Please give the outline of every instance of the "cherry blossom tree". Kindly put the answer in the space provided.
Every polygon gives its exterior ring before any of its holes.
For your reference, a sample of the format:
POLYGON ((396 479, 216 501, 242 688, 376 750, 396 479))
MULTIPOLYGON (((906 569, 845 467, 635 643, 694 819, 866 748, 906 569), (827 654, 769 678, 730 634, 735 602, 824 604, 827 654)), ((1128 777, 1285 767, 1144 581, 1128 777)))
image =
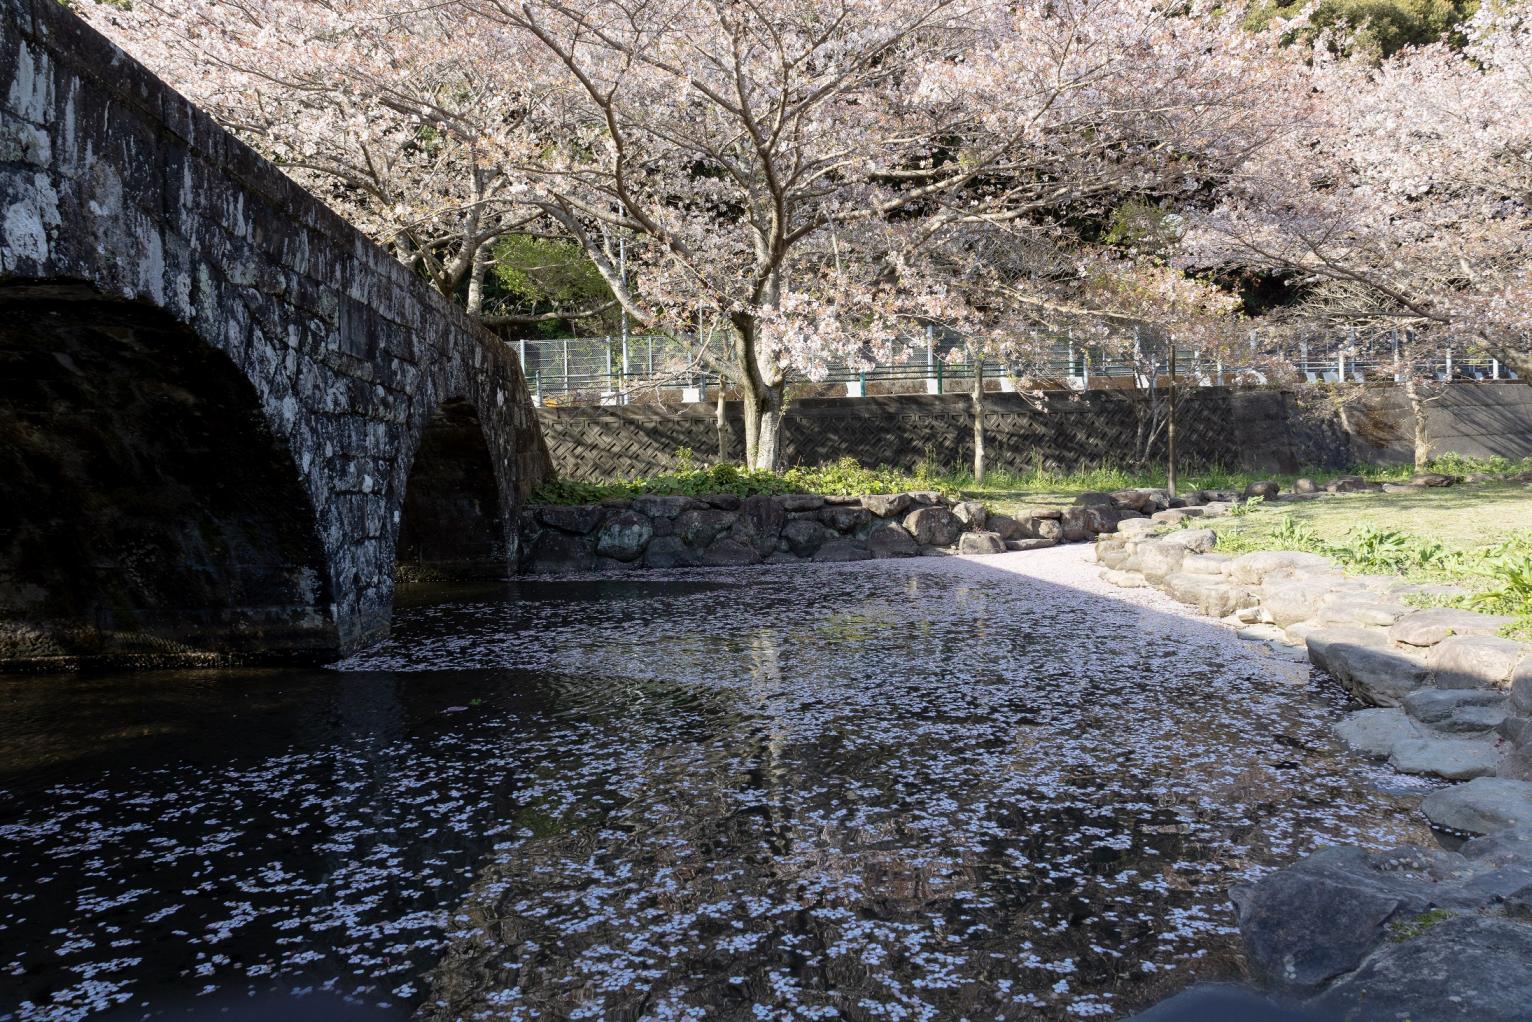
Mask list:
POLYGON ((1381 62, 1366 56, 1336 57, 1322 44, 1311 52, 1309 97, 1292 111, 1296 129, 1256 153, 1226 180, 1217 202, 1207 209, 1187 204, 1184 265, 1262 267, 1286 275, 1312 299, 1305 304, 1325 321, 1403 337, 1437 350, 1451 337, 1472 335, 1524 377, 1532 373, 1532 15, 1524 6, 1486 4, 1467 25, 1468 44, 1460 50, 1444 43, 1404 50, 1381 62))
POLYGON ((734 379, 744 398, 748 464, 774 467, 786 384, 795 372, 812 377, 832 360, 847 359, 906 316, 925 317, 900 277, 952 228, 980 222, 1024 224, 1062 237, 1066 219, 1097 216, 1127 194, 1181 192, 1222 176, 1281 127, 1267 112, 1274 77, 1263 65, 1273 48, 1200 8, 1169 12, 1146 0, 1065 0, 1045 5, 979 0, 758 0, 752 3, 680 0, 463 0, 475 14, 535 39, 565 72, 564 83, 533 110, 537 137, 560 141, 520 169, 530 183, 526 199, 580 242, 634 317, 656 328, 675 330, 703 315, 729 324, 734 379), (625 239, 636 271, 630 281, 614 272, 614 238, 625 239))

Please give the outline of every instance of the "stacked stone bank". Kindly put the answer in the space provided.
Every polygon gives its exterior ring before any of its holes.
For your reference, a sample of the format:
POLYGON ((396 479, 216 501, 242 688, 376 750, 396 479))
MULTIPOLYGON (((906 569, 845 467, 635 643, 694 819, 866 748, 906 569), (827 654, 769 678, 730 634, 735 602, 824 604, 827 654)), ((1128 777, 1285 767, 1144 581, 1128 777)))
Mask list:
MULTIPOLYGON (((1213 531, 1147 521, 1122 523, 1118 533, 1098 538, 1096 552, 1106 578, 1120 585, 1154 586, 1242 630, 1246 638, 1300 648, 1364 707, 1347 715, 1336 730, 1356 750, 1388 760, 1398 770, 1462 781, 1426 795, 1420 808, 1436 829, 1466 840, 1459 851, 1410 847, 1380 853, 1352 847, 1329 848, 1232 894, 1252 974, 1282 1002, 1302 1004, 1325 1018, 1356 1020, 1455 1019, 1494 1022, 1532 1019, 1532 764, 1532 647, 1498 635, 1507 619, 1447 608, 1413 609, 1403 601, 1427 588, 1392 577, 1344 575, 1330 559, 1301 551, 1219 554, 1213 531)), ((1144 1017, 1183 1018, 1168 1002, 1144 1017)), ((1183 995, 1188 1010, 1215 991, 1183 995)))

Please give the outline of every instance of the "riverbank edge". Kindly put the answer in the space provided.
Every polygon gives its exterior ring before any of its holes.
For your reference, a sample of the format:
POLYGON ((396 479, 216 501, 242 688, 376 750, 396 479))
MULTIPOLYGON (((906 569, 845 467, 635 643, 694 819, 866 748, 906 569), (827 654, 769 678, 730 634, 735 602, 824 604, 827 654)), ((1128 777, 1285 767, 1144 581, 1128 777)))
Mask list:
MULTIPOLYGON (((1126 588, 1151 587, 1237 630, 1241 638, 1302 654, 1367 708, 1350 711, 1335 729, 1347 746, 1402 770, 1456 782, 1425 797, 1420 811, 1447 842, 1463 841, 1458 851, 1411 846, 1380 853, 1347 846, 1326 849, 1231 893, 1253 979, 1280 1003, 1344 1019, 1525 1019, 1532 989, 1532 646, 1498 636, 1505 619, 1446 608, 1412 609, 1400 601, 1425 587, 1390 577, 1345 574, 1327 557, 1295 551, 1264 551, 1233 556, 1216 552, 1217 535, 1172 514, 1120 525, 1117 532, 1097 537, 1095 551, 1104 581, 1126 588)), ((1218 991, 1195 987, 1138 1017, 1146 1021, 1188 1017, 1218 991)))

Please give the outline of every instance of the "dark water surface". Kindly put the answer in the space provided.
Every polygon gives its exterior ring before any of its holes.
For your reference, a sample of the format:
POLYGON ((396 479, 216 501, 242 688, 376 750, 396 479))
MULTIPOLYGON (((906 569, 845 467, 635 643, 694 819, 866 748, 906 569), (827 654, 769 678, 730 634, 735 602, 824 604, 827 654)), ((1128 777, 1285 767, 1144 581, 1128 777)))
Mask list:
POLYGON ((421 596, 399 612, 394 640, 331 669, 0 680, 0 1020, 142 1017, 248 992, 333 991, 371 1007, 427 1019, 1114 1018, 1199 976, 1238 973, 1227 888, 1325 843, 1423 839, 1408 813, 1419 793, 1339 751, 1329 729, 1340 702, 1301 667, 1258 655, 1223 629, 966 562, 928 561, 594 582, 549 582, 421 596))

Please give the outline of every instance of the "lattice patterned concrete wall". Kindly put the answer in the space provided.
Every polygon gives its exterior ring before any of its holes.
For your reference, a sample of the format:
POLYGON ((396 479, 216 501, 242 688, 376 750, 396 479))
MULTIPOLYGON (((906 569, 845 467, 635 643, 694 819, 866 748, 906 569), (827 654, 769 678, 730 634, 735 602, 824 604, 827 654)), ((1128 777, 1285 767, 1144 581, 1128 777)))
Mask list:
MULTIPOLYGON (((960 467, 972 461, 972 418, 968 396, 956 395, 811 399, 792 402, 784 426, 784 464, 814 465, 849 456, 862 463, 911 469, 928 459, 941 466, 960 467)), ((690 448, 700 462, 718 457, 719 439, 713 405, 693 405, 663 412, 651 407, 575 407, 540 410, 542 428, 559 475, 568 479, 599 479, 642 475, 675 468, 678 448, 690 448)), ((1136 427, 1132 398, 1112 392, 1091 392, 1085 395, 1049 394, 1038 408, 1014 393, 987 395, 987 451, 991 468, 1023 471, 1038 463, 1066 468, 1127 461, 1133 451, 1136 427)), ((1249 409, 1254 396, 1204 388, 1186 395, 1179 418, 1182 459, 1186 467, 1241 464, 1243 446, 1256 441, 1231 428, 1237 401, 1246 413, 1257 412, 1263 426, 1256 431, 1268 461, 1291 460, 1290 450, 1282 450, 1285 434, 1271 428, 1285 423, 1281 395, 1265 396, 1249 409)), ((738 403, 726 405, 729 453, 736 458, 743 447, 743 423, 738 403)))

